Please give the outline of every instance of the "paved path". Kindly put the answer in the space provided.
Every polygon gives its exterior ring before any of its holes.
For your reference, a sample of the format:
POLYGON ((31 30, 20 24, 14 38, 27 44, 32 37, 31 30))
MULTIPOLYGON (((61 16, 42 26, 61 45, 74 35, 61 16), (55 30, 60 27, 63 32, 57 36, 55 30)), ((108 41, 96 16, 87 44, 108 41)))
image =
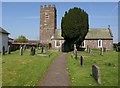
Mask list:
POLYGON ((59 57, 55 59, 49 68, 47 74, 46 73, 45 78, 41 81, 42 82, 37 85, 39 86, 70 86, 70 79, 68 73, 66 69, 67 60, 66 56, 67 58, 67 54, 65 53, 63 53, 63 54, 59 56, 59 57))

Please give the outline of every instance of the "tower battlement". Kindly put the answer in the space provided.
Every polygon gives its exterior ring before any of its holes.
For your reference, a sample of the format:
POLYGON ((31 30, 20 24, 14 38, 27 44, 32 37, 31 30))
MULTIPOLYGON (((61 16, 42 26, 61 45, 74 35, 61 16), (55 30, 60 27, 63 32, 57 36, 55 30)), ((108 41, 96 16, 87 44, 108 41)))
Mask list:
POLYGON ((41 5, 40 7, 41 9, 45 9, 56 8, 55 5, 41 5))

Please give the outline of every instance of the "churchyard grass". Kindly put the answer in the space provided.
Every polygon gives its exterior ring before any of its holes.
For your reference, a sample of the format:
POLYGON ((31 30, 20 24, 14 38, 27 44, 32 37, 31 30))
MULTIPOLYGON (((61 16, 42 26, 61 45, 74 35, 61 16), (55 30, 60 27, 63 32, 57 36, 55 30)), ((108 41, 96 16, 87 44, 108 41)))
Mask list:
POLYGON ((103 56, 100 55, 100 51, 98 50, 92 50, 91 53, 87 53, 86 51, 78 51, 78 56, 77 60, 72 58, 71 56, 72 52, 71 51, 68 55, 67 63, 67 67, 70 77, 72 84, 72 86, 117 86, 118 84, 118 52, 112 51, 108 51, 103 53, 103 56), (99 66, 101 73, 101 84, 98 84, 92 76, 91 77, 92 71, 92 64, 97 64, 95 65, 99 66), (84 58, 84 66, 82 67, 81 68, 80 61, 80 56, 83 56, 84 58))
POLYGON ((47 69, 52 62, 61 52, 53 52, 55 53, 49 52, 45 52, 48 54, 52 53, 50 57, 34 56, 30 56, 30 50, 28 50, 24 51, 23 57, 19 55, 19 50, 17 51, 13 52, 12 51, 10 55, 6 54, 2 57, 2 85, 5 86, 35 86, 38 82, 39 81, 41 80, 44 75, 47 70, 47 69))

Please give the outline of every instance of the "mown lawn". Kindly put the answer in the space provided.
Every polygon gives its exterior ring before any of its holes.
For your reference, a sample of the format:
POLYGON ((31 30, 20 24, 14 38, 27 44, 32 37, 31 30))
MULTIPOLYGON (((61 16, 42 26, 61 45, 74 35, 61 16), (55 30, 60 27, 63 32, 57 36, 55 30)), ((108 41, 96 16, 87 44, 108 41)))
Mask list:
POLYGON ((92 50, 92 52, 90 54, 85 51, 80 51, 78 52, 79 58, 77 60, 72 58, 71 55, 72 52, 71 51, 68 55, 67 64, 67 69, 68 69, 72 84, 72 86, 117 86, 118 84, 118 52, 113 51, 109 51, 105 52, 103 56, 100 56, 99 51, 100 50, 92 50), (101 84, 99 84, 95 81, 91 75, 92 71, 92 64, 97 64, 95 65, 99 66, 101 73, 101 84), (80 56, 83 56, 84 58, 84 67, 81 67, 80 64, 80 56))
MULTIPOLYGON (((47 70, 47 69, 54 59, 59 55, 60 55, 60 52, 55 52, 51 54, 50 59, 49 57, 35 56, 30 56, 30 52, 31 51, 28 50, 24 51, 23 57, 19 55, 19 51, 12 52, 10 55, 7 54, 2 57, 2 86, 35 86, 38 82, 44 75, 47 70)), ((49 54, 52 52, 46 52, 49 54)))

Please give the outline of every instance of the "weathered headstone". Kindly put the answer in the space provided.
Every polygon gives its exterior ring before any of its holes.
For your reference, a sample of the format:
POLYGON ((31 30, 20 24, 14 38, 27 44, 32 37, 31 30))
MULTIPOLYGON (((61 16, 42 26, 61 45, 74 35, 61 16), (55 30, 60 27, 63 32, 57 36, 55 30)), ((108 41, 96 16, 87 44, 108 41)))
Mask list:
POLYGON ((36 49, 35 51, 35 47, 33 47, 33 55, 35 55, 36 49))
POLYGON ((26 50, 26 45, 24 45, 23 48, 23 50, 26 50))
POLYGON ((87 44, 87 53, 89 50, 89 46, 87 44))
POLYGON ((75 50, 75 59, 77 59, 77 50, 75 50))
POLYGON ((19 47, 19 50, 22 46, 21 44, 19 47))
POLYGON ((103 48, 103 52, 106 52, 106 48, 104 46, 103 48))
POLYGON ((44 47, 42 45, 41 49, 41 53, 43 53, 44 47))
POLYGON ((103 48, 100 48, 100 55, 103 56, 103 48))
POLYGON ((77 53, 76 44, 74 44, 74 51, 75 59, 77 59, 77 53))
POLYGON ((2 51, 2 55, 5 55, 5 46, 3 46, 2 51))
POLYGON ((8 54, 12 53, 11 52, 11 46, 9 44, 8 49, 8 54))
POLYGON ((23 55, 23 47, 21 47, 20 50, 20 55, 23 55))
POLYGON ((92 67, 92 75, 95 80, 100 84, 101 84, 101 77, 100 70, 98 66, 93 64, 92 67))
POLYGON ((74 46, 74 51, 77 50, 76 45, 75 43, 74 46))
POLYGON ((33 55, 33 47, 31 47, 30 51, 30 55, 34 56, 33 55))
POLYGON ((80 59, 80 63, 83 68, 84 63, 83 62, 83 56, 81 56, 80 59))
POLYGON ((88 53, 91 53, 91 48, 88 48, 88 53))

